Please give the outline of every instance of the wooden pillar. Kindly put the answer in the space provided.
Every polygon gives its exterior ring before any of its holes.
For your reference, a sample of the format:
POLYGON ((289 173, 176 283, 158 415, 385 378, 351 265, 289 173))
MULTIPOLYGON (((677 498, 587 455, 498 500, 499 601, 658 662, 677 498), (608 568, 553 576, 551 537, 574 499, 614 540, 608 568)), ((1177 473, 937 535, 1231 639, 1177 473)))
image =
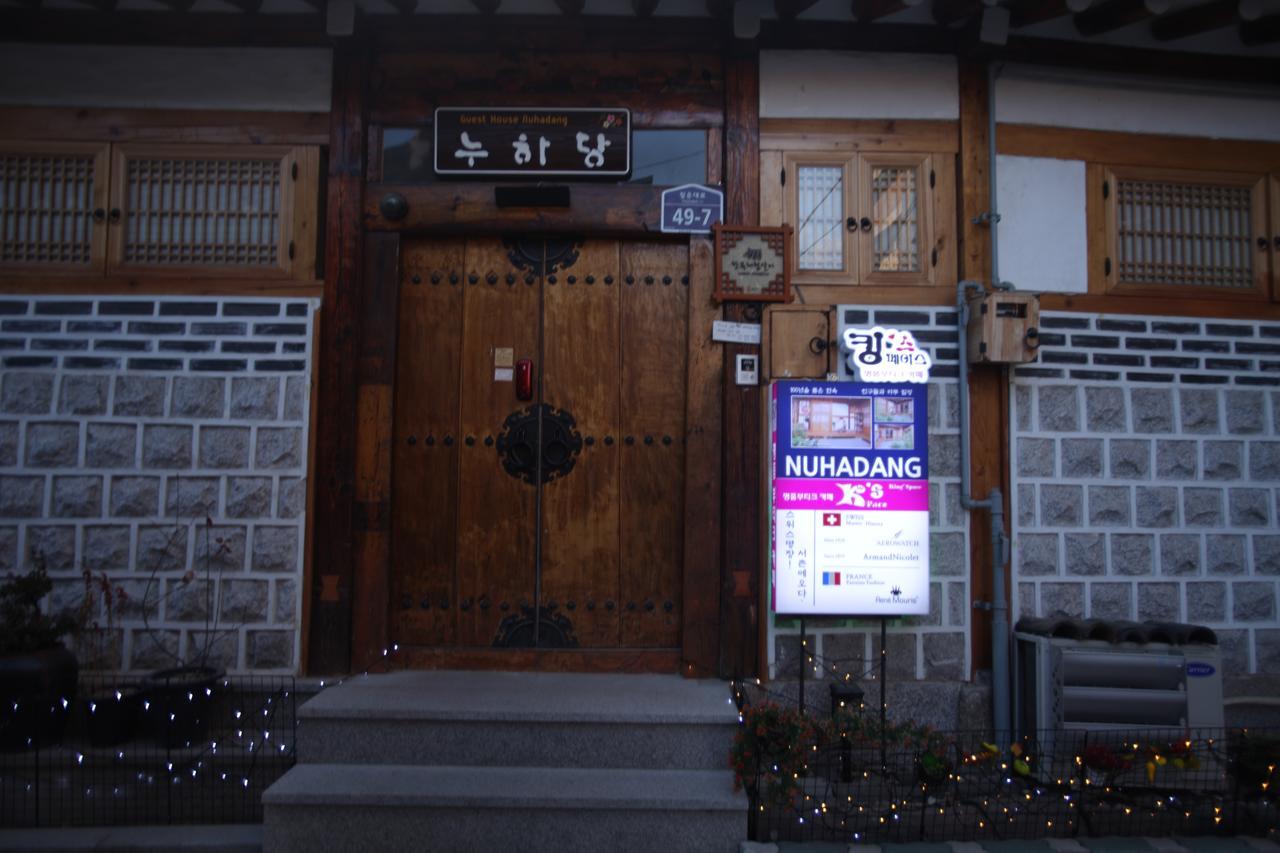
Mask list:
POLYGON ((315 510, 312 571, 309 587, 308 674, 345 674, 351 667, 353 553, 354 447, 362 249, 361 205, 364 182, 366 133, 364 113, 368 68, 366 48, 345 40, 336 46, 334 53, 327 196, 325 270, 318 377, 315 385, 319 400, 316 425, 315 510))
MULTIPOLYGON (((725 677, 758 675, 758 635, 760 623, 761 545, 761 388, 738 386, 735 381, 735 356, 740 353, 759 354, 756 346, 724 345, 723 380, 723 481, 721 607, 720 674, 725 677)), ((730 56, 725 62, 725 91, 724 176, 726 187, 725 218, 729 224, 757 226, 759 219, 759 98, 758 54, 754 49, 747 54, 730 56)), ((748 321, 748 304, 727 303, 724 310, 725 320, 748 321)))
POLYGON ((398 233, 371 233, 364 237, 360 309, 360 342, 357 365, 354 485, 352 632, 352 668, 361 672, 381 663, 388 646, 391 490, 394 392, 400 238, 398 233))
POLYGON ((701 236, 690 240, 690 281, 688 301, 688 346, 686 396, 686 447, 684 568, 681 672, 688 677, 707 677, 717 675, 719 649, 721 557, 721 499, 722 395, 714 393, 723 387, 722 355, 717 344, 710 341, 710 327, 718 317, 718 309, 712 298, 714 270, 712 241, 701 236))
MULTIPOLYGON (((961 225, 962 229, 961 278, 980 280, 990 288, 991 263, 989 226, 975 222, 992 208, 989 180, 988 83, 986 66, 980 62, 962 61, 959 74, 960 116, 961 225)), ((999 367, 981 366, 970 369, 971 484, 974 499, 986 499, 994 487, 1003 491, 1007 535, 1010 499, 1007 471, 1009 427, 1006 416, 1008 409, 1007 385, 999 367)), ((991 602, 993 593, 991 566, 992 547, 989 518, 985 510, 970 515, 970 562, 971 602, 991 602)), ((991 668, 991 621, 989 611, 970 608, 972 671, 991 668)), ((1017 590, 1008 589, 1011 602, 1017 590)))

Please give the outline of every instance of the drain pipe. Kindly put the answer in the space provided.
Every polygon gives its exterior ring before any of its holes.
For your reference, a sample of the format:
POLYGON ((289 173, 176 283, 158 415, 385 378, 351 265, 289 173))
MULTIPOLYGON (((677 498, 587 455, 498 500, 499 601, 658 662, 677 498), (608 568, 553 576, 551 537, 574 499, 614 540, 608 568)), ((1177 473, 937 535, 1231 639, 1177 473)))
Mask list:
MULTIPOLYGON (((959 359, 959 412, 961 428, 961 505, 967 511, 984 508, 989 511, 990 527, 992 600, 989 605, 976 605, 990 608, 992 620, 992 720, 995 742, 1002 748, 1008 744, 1011 735, 1010 714, 1009 611, 1004 576, 1004 567, 1007 560, 1008 543, 1004 533, 1003 493, 999 488, 993 488, 984 500, 974 500, 971 489, 970 444, 971 440, 968 344, 968 291, 984 293, 985 289, 980 281, 964 280, 957 285, 957 300, 959 359)), ((999 277, 996 128, 995 89, 997 70, 993 64, 987 64, 989 210, 980 216, 978 222, 989 227, 991 275, 994 289, 1007 289, 999 277)))

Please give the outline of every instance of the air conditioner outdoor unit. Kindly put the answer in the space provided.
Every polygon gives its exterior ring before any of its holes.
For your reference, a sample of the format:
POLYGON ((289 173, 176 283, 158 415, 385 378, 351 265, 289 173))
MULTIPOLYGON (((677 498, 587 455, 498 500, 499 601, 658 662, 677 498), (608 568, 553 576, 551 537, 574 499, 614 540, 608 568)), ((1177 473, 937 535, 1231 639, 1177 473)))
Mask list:
POLYGON ((1224 725, 1219 649, 1216 645, 1202 644, 1177 645, 1159 642, 1138 643, 1048 636, 1021 632, 1015 633, 1015 697, 1017 734, 1035 736, 1045 732, 1079 730, 1094 731, 1148 729, 1177 729, 1186 730, 1220 728, 1224 725))

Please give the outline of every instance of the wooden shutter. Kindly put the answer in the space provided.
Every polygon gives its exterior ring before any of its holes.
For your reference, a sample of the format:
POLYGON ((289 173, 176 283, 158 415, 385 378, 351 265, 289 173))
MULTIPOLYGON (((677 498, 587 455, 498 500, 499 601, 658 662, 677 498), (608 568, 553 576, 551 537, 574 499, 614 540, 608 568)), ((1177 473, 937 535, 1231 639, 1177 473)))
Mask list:
POLYGON ((314 228, 314 192, 298 192, 299 178, 312 176, 300 149, 276 146, 215 147, 120 145, 115 150, 113 168, 113 203, 120 213, 111 230, 111 268, 123 270, 157 269, 195 274, 262 276, 291 275, 301 257, 311 258, 310 239, 303 233, 314 228), (300 209, 299 204, 311 200, 312 208, 300 209))
POLYGON ((1260 293, 1268 275, 1269 260, 1267 248, 1256 239, 1266 233, 1266 178, 1228 173, 1165 170, 1111 169, 1104 172, 1107 221, 1108 288, 1149 290, 1156 289, 1208 288, 1240 293, 1260 293))
POLYGON ((856 178, 851 159, 846 155, 807 152, 802 155, 788 155, 783 159, 787 184, 785 188, 786 222, 793 224, 795 245, 792 274, 793 281, 799 283, 853 284, 856 269, 855 244, 846 226, 852 203, 856 178))
POLYGON ((108 153, 106 145, 87 143, 0 142, 0 264, 7 269, 23 268, 53 272, 102 272, 105 251, 108 153))
POLYGON ((860 157, 859 230, 860 281, 864 283, 932 283, 935 266, 933 255, 933 212, 931 182, 931 159, 928 155, 906 154, 874 154, 860 157))

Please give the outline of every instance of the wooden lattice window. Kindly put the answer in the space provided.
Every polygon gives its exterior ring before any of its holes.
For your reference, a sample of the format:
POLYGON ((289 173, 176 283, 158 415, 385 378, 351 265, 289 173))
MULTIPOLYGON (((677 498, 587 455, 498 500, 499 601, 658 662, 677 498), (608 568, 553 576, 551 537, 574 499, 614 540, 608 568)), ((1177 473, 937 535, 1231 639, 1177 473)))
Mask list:
POLYGON ((306 238, 296 233, 299 222, 296 190, 300 169, 298 149, 272 146, 246 146, 235 149, 180 146, 166 147, 121 145, 116 148, 113 167, 113 188, 121 213, 120 227, 112 234, 112 261, 121 268, 156 268, 257 274, 292 271, 306 238))
POLYGON ((782 155, 783 222, 795 228, 794 281, 800 284, 931 284, 949 279, 948 273, 938 274, 939 261, 946 264, 947 231, 935 228, 937 206, 948 203, 937 194, 938 171, 948 159, 925 154, 805 152, 782 155))
POLYGON ((937 261, 935 249, 932 244, 931 185, 936 179, 931 156, 885 154, 862 157, 862 212, 859 225, 865 248, 862 260, 862 280, 889 283, 907 278, 932 282, 937 261))
POLYGON ((314 279, 318 197, 318 151, 311 147, 253 145, 215 146, 67 144, 7 141, 0 149, 0 267, 35 272, 142 273, 314 279))
POLYGON ((1267 273, 1266 246, 1258 244, 1258 236, 1266 233, 1265 178, 1257 176, 1189 171, 1110 169, 1105 172, 1103 190, 1107 203, 1107 253, 1105 271, 1110 289, 1192 288, 1254 293, 1263 287, 1267 273))
POLYGON ((106 217, 107 147, 95 144, 48 144, 37 146, 0 143, 0 263, 8 267, 58 268, 71 270, 100 268, 105 245, 102 224, 106 217))

